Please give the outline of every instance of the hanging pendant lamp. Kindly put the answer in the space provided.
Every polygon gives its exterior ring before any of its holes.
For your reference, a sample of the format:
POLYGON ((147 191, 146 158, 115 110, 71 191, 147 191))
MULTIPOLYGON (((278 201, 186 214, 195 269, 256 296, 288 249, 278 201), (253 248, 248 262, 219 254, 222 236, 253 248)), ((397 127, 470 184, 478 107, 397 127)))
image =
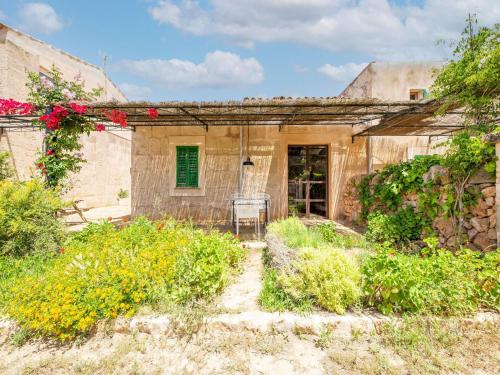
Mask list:
POLYGON ((243 163, 243 167, 252 167, 254 166, 254 162, 250 159, 249 152, 249 125, 247 125, 247 158, 243 163))

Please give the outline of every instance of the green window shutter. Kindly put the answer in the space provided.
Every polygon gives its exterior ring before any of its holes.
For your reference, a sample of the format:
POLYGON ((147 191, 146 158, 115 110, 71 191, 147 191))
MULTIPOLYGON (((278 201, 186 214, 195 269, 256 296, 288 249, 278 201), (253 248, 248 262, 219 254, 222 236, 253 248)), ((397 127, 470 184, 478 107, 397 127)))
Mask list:
POLYGON ((198 188, 198 146, 176 146, 176 187, 187 187, 198 188))

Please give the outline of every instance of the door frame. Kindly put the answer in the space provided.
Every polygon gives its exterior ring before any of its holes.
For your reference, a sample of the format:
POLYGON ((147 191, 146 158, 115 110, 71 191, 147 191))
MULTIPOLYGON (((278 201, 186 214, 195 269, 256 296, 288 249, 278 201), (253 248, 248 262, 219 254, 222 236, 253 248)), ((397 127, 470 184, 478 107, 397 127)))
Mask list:
MULTIPOLYGON (((302 144, 288 143, 286 146, 286 186, 285 190, 286 204, 286 217, 289 217, 289 203, 288 198, 289 190, 288 192, 289 182, 288 174, 289 172, 289 147, 326 147, 326 153, 325 157, 326 163, 326 174, 325 183, 326 187, 325 208, 325 214, 324 218, 329 219, 330 212, 330 170, 329 166, 330 162, 330 144, 322 144, 310 143, 302 144)), ((307 208, 306 209, 306 219, 307 217, 307 208)), ((307 206, 307 201, 305 205, 307 206)))

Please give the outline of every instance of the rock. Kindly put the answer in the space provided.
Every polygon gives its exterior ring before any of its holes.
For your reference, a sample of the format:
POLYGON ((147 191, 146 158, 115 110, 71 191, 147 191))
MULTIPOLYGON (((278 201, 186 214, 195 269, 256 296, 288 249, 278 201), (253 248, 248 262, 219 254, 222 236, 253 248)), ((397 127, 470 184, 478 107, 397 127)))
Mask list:
POLYGON ((491 197, 495 197, 496 193, 496 186, 492 186, 482 189, 481 194, 482 192, 483 197, 487 198, 491 197))
POLYGON ((492 241, 489 237, 487 233, 479 233, 475 238, 473 242, 476 245, 482 250, 484 250, 488 248, 493 245, 492 241))
POLYGON ((447 169, 439 165, 436 165, 429 168, 428 172, 427 172, 422 176, 425 183, 426 182, 433 181, 437 183, 442 183, 440 184, 445 185, 449 183, 449 173, 447 169))
POLYGON ((489 207, 486 203, 484 199, 480 198, 477 202, 475 206, 471 208, 470 212, 471 212, 473 216, 479 217, 482 218, 488 216, 488 215, 487 211, 489 207))
POLYGON ((434 226, 443 237, 448 238, 453 235, 453 227, 451 219, 447 219, 443 217, 438 217, 440 218, 435 219, 433 224, 434 226))
POLYGON ((488 230, 489 224, 489 218, 479 218, 475 217, 470 220, 471 225, 479 232, 485 232, 488 230))
POLYGON ((486 199, 485 197, 485 202, 488 206, 492 207, 493 206, 495 202, 495 198, 493 197, 487 197, 486 199))
POLYGON ((495 212, 495 210, 491 208, 487 210, 487 212, 488 216, 492 216, 495 212))
POLYGON ((131 332, 130 328, 130 324, 129 320, 123 317, 119 317, 115 320, 114 324, 114 328, 115 332, 119 333, 128 334, 131 332))
POLYGON ((496 240, 497 238, 497 236, 496 229, 491 228, 493 229, 489 229, 487 233, 488 234, 488 238, 491 240, 496 240))
POLYGON ((474 229, 470 229, 467 233, 468 236, 470 240, 473 240, 475 236, 479 233, 476 229, 472 228, 474 229))
POLYGON ((476 184, 495 183, 495 177, 490 174, 482 169, 481 169, 474 176, 473 175, 469 181, 470 184, 476 184))
POLYGON ((496 214, 494 214, 489 217, 489 227, 491 228, 495 228, 496 226, 496 214))
POLYGON ((472 226, 469 221, 464 221, 463 223, 463 227, 468 230, 472 229, 472 226))
POLYGON ((453 236, 449 238, 446 243, 446 248, 451 249, 451 248, 455 248, 457 244, 457 240, 456 236, 453 236))

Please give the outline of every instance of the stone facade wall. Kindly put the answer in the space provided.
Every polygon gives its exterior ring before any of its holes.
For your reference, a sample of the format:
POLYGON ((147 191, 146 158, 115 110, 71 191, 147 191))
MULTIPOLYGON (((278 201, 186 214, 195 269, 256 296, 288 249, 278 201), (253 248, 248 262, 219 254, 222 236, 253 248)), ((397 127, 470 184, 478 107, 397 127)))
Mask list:
MULTIPOLYGON (((156 218, 166 214, 182 219, 191 218, 197 222, 226 223, 230 220, 230 195, 238 191, 240 159, 239 127, 211 127, 206 131, 199 127, 156 127, 140 127, 133 133, 132 148, 132 216, 147 215, 156 218), (200 189, 175 189, 175 156, 174 152, 176 144, 200 144, 200 189)), ((243 192, 264 192, 270 194, 272 200, 270 219, 288 216, 288 170, 287 165, 288 145, 327 145, 329 171, 328 212, 330 218, 338 218, 342 211, 342 193, 346 182, 351 176, 366 173, 366 143, 363 138, 351 143, 352 130, 351 126, 303 126, 299 127, 287 126, 280 131, 277 126, 261 126, 257 127, 243 128, 243 144, 245 150, 248 139, 250 156, 256 166, 244 172, 243 181, 243 192)), ((246 149, 243 154, 244 159, 247 155, 246 149)))
MULTIPOLYGON (((429 89, 433 82, 433 71, 442 66, 442 62, 425 61, 427 62, 372 62, 348 85, 340 95, 341 97, 356 98, 375 98, 383 100, 398 100, 405 101, 409 100, 410 89, 429 89)), ((436 149, 436 145, 443 141, 435 137, 431 139, 426 136, 393 136, 387 137, 379 136, 371 138, 371 159, 372 171, 380 170, 386 165, 396 162, 410 160, 416 155, 423 155, 441 153, 443 149, 436 149)))
MULTIPOLYGON (((476 192, 478 197, 475 205, 467 209, 467 213, 466 218, 462 224, 461 231, 464 237, 464 245, 469 248, 476 250, 494 250, 497 246, 497 232, 496 228, 497 216, 495 205, 496 193, 496 184, 494 179, 484 172, 480 172, 470 180, 470 182, 466 189, 476 192)), ((356 186, 363 176, 355 176, 348 181, 346 189, 343 196, 344 218, 352 222, 359 222, 361 211, 361 205, 358 200, 356 186)), ((434 219, 432 226, 439 240, 440 245, 447 248, 455 248, 457 240, 456 233, 453 226, 452 220, 443 216, 434 219)), ((424 175, 424 179, 433 179, 438 178, 437 183, 443 186, 442 192, 440 198, 440 204, 444 204, 447 195, 444 191, 444 186, 446 183, 446 171, 441 167, 431 167, 428 173, 424 175)), ((414 194, 405 194, 403 197, 403 206, 407 206, 418 207, 418 196, 414 194)))
MULTIPOLYGON (((27 92, 26 81, 28 71, 47 72, 54 64, 61 70, 65 79, 72 80, 78 76, 83 80, 86 88, 107 87, 100 100, 110 100, 125 101, 126 99, 120 91, 104 74, 99 68, 22 33, 0 24, 0 97, 26 101, 27 92)), ((82 200, 82 206, 103 206, 116 204, 118 191, 122 189, 130 191, 131 133, 122 131, 120 132, 105 132, 82 137, 84 156, 87 160, 79 174, 73 177, 74 187, 68 194, 68 198, 82 200)), ((16 176, 21 180, 29 179, 34 173, 34 163, 37 151, 41 149, 43 142, 43 132, 27 129, 22 131, 0 130, 0 151, 9 151, 16 176)))

